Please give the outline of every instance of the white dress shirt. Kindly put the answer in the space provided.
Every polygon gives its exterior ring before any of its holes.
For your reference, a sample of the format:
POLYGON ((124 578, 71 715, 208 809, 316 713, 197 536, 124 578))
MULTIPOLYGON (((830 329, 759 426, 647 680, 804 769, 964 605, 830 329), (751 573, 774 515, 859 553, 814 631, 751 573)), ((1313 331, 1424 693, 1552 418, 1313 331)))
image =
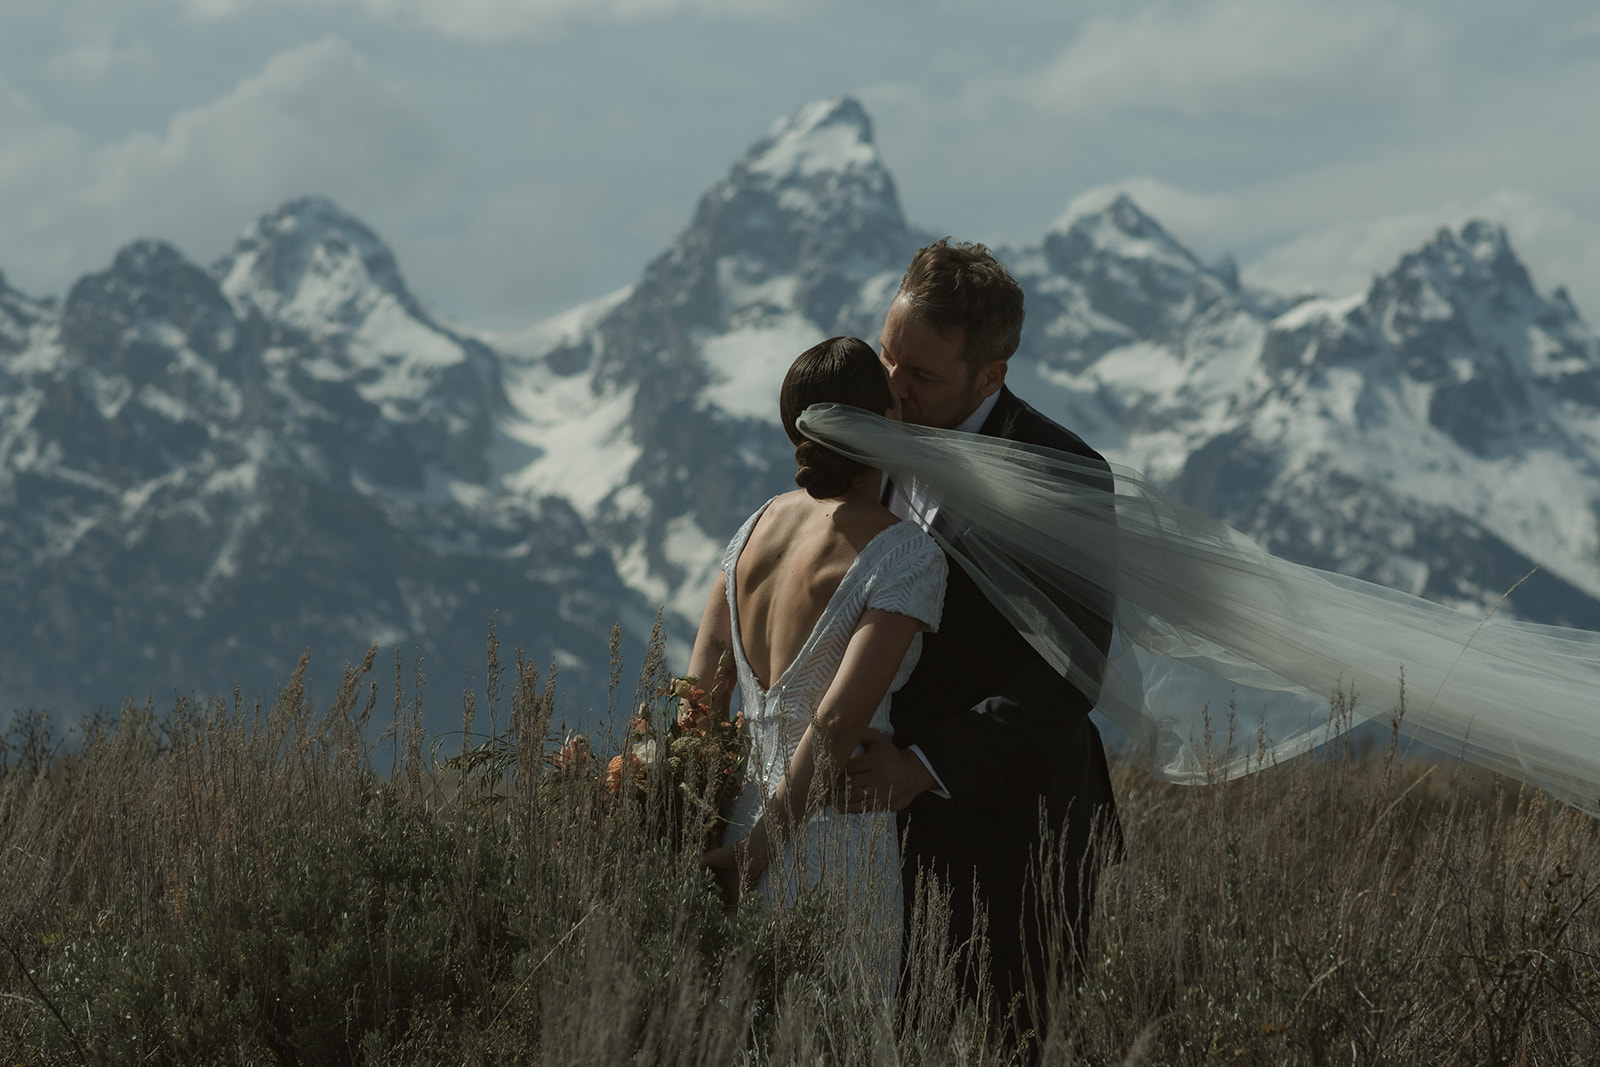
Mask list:
MULTIPOLYGON (((913 480, 908 484, 896 483, 887 505, 889 510, 898 517, 916 522, 926 531, 930 530, 938 509, 938 501, 929 494, 926 487, 913 480)), ((977 433, 992 412, 999 399, 998 389, 979 405, 973 413, 955 428, 958 432, 977 433)), ((936 783, 931 792, 944 799, 951 799, 950 793, 924 753, 918 745, 910 745, 909 749, 922 763, 936 783)))

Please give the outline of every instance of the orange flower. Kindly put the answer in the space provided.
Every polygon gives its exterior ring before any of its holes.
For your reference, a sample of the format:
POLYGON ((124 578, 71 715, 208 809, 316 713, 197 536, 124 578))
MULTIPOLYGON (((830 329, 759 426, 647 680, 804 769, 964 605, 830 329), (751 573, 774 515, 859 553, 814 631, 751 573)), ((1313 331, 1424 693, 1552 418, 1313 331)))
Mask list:
POLYGON ((697 689, 680 699, 680 711, 677 724, 683 729, 702 737, 706 735, 711 717, 711 711, 705 697, 705 691, 697 689))
POLYGON ((632 751, 626 751, 612 758, 607 769, 606 790, 612 797, 621 797, 625 774, 630 777, 635 788, 644 788, 646 781, 646 766, 632 751))
POLYGON ((583 734, 575 734, 567 742, 552 758, 552 765, 558 769, 576 768, 586 765, 590 756, 590 746, 583 734))

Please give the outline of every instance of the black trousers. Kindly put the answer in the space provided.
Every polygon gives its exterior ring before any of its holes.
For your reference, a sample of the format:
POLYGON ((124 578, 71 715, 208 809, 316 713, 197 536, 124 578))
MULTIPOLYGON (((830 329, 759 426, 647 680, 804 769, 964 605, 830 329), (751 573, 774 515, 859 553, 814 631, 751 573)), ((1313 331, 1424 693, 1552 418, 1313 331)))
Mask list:
POLYGON ((1105 862, 1120 857, 1121 835, 1109 805, 1068 802, 1058 818, 1036 793, 1008 793, 980 805, 963 806, 928 795, 902 812, 904 914, 907 922, 902 989, 909 989, 918 952, 927 952, 928 944, 913 944, 911 924, 917 913, 918 872, 923 872, 923 891, 929 891, 928 873, 936 876, 938 890, 949 893, 948 951, 953 954, 963 977, 963 996, 971 1004, 988 984, 991 1021, 1001 1025, 1012 1011, 1019 1031, 1041 1031, 1051 992, 1065 983, 1076 984, 1086 967, 1085 949, 1099 873, 1105 862), (982 915, 984 949, 974 937, 982 915))

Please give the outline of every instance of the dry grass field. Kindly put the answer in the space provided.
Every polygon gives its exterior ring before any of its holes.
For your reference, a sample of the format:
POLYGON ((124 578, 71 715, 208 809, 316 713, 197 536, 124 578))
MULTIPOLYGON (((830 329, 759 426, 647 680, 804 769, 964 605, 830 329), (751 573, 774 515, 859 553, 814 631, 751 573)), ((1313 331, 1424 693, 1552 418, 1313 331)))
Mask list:
MULTIPOLYGON (((1390 748, 1307 757, 1233 783, 1191 789, 1154 782, 1131 761, 1115 768, 1129 857, 1105 876, 1082 983, 1052 991, 1046 1031, 1028 1054, 1014 1035, 953 995, 966 956, 937 950, 938 899, 931 900, 898 1010, 830 964, 841 931, 836 903, 819 896, 779 915, 748 902, 729 919, 691 851, 675 850, 662 805, 607 796, 599 763, 553 768, 552 683, 523 662, 499 671, 492 639, 488 687, 462 701, 468 743, 433 752, 421 731, 420 678, 404 702, 373 716, 370 656, 329 708, 313 708, 296 680, 268 707, 231 699, 166 711, 129 709, 65 750, 35 717, 16 720, 0 754, 0 1063, 1000 1064, 1024 1061, 1106 1064, 1583 1064, 1600 1062, 1600 833, 1594 820, 1511 783, 1449 766, 1405 763, 1390 748)), ((640 681, 647 695, 664 681, 658 656, 640 681)), ((1066 876, 1043 861, 1040 886, 1066 876)))

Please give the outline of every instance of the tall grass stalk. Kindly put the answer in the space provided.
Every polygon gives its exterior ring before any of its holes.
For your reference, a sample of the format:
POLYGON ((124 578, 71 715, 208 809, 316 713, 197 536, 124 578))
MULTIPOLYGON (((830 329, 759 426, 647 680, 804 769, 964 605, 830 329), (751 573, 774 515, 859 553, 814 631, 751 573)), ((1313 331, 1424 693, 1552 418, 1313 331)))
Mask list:
MULTIPOLYGON (((555 681, 518 654, 505 679, 492 637, 483 703, 491 729, 473 734, 477 695, 465 709, 460 755, 439 761, 421 736, 422 667, 406 699, 399 658, 392 719, 373 741, 373 652, 321 712, 305 696, 305 661, 271 705, 220 699, 158 715, 149 705, 91 725, 71 752, 54 742, 44 717, 18 717, 0 753, 0 1062, 883 1064, 1126 1063, 1579 1063, 1600 1060, 1600 841, 1594 821, 1528 790, 1448 766, 1407 764, 1396 747, 1306 758, 1230 783, 1187 789, 1156 782, 1132 763, 1114 768, 1129 857, 1105 873, 1082 967, 1052 976, 1042 1034, 1016 1035, 994 1004, 962 1002, 962 974, 986 947, 943 945, 948 906, 936 891, 923 894, 897 1003, 837 964, 848 901, 818 893, 781 912, 750 899, 729 918, 691 850, 674 850, 663 804, 606 794, 599 754, 553 768, 555 681), (381 775, 372 766, 374 748, 393 764, 381 775)), ((1047 849, 1035 885, 1045 908, 1076 871, 1047 849)), ((666 670, 657 643, 631 705, 658 700, 666 670)))

